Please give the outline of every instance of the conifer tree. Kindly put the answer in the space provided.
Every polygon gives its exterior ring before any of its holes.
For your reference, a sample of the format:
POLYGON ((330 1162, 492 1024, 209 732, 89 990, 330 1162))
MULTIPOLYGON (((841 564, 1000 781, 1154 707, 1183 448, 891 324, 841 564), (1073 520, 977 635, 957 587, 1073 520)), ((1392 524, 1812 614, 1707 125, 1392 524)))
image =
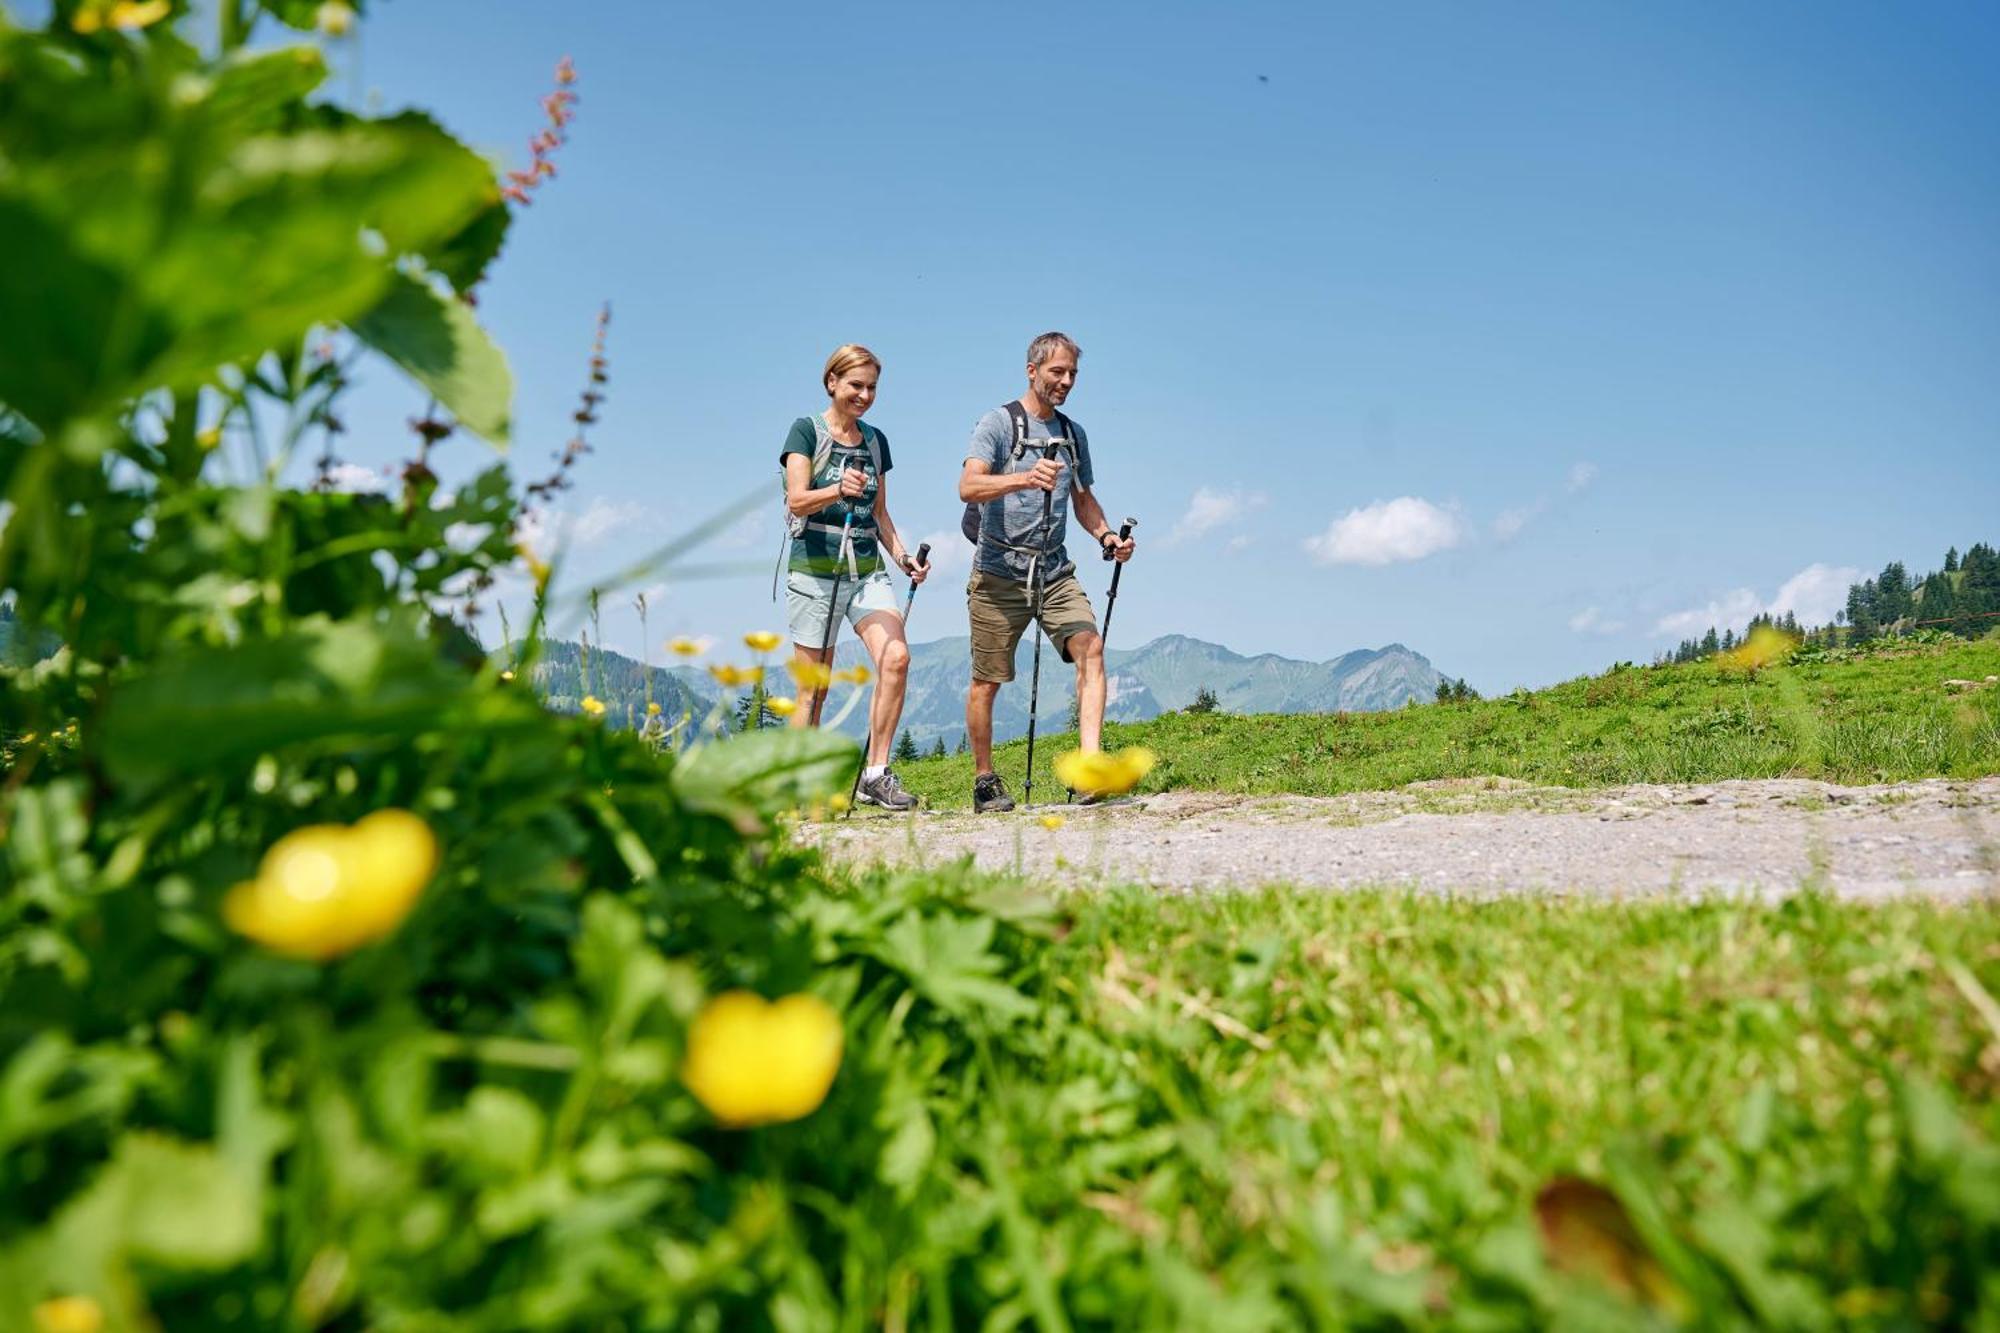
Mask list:
POLYGON ((1850 586, 1845 612, 1849 630, 1848 643, 1862 643, 1876 636, 1878 627, 1873 607, 1875 590, 1875 582, 1871 579, 1863 583, 1850 586))
POLYGON ((1914 606, 1910 580, 1905 567, 1901 562, 1892 562, 1886 566, 1877 580, 1873 608, 1877 619, 1886 626, 1909 617, 1914 606))
POLYGON ((1959 553, 1954 545, 1947 551, 1942 572, 1949 574, 1957 572, 1959 568, 1959 553))
POLYGON ((893 758, 898 762, 905 762, 914 761, 919 758, 919 753, 910 731, 906 727, 900 735, 893 752, 893 758))
POLYGON ((935 739, 934 744, 928 755, 931 758, 942 758, 947 757, 947 747, 941 734, 935 739))

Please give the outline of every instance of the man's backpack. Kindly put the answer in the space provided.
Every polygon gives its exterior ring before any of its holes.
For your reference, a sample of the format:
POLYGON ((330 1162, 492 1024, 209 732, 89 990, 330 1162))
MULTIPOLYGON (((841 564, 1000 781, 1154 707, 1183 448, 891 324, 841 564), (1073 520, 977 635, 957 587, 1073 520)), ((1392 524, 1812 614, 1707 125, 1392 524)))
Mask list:
MULTIPOLYGON (((789 509, 783 459, 785 455, 781 454, 779 463, 781 498, 785 520, 774 574, 772 598, 776 601, 792 541, 803 533, 810 520, 809 516, 792 514, 789 509)), ((809 480, 816 479, 829 460, 838 443, 833 438, 821 414, 815 413, 801 419, 811 422, 815 437, 809 480)), ((879 479, 881 475, 880 437, 873 427, 859 422, 859 429, 875 476, 879 479)))
MULTIPOLYGON (((1018 461, 1028 448, 1028 415, 1017 398, 1006 403, 1003 407, 1010 419, 1012 430, 1011 458, 1018 461)), ((976 546, 979 542, 982 524, 983 502, 967 502, 962 515, 961 530, 968 541, 976 546)), ((1054 415, 1061 432, 1060 439, 1050 441, 1069 448, 1073 463, 1076 456, 1075 429, 1067 417, 1058 410, 1054 415)))

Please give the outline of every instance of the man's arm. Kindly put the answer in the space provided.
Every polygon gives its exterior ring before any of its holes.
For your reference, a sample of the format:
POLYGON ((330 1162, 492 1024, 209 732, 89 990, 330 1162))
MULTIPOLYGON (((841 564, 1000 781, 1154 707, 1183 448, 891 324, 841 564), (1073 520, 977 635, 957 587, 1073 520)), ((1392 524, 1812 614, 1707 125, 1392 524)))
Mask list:
POLYGON ((1103 548, 1110 547, 1115 559, 1122 561, 1129 559, 1135 545, 1134 539, 1128 537, 1121 541, 1105 516, 1101 505, 1090 488, 1079 483, 1072 488, 1072 506, 1079 525, 1103 548))
POLYGON ((1053 491, 1061 475, 1062 465, 1054 460, 1040 460, 1027 472, 994 474, 990 461, 969 457, 963 465, 958 490, 960 500, 970 503, 981 503, 1026 489, 1053 491))

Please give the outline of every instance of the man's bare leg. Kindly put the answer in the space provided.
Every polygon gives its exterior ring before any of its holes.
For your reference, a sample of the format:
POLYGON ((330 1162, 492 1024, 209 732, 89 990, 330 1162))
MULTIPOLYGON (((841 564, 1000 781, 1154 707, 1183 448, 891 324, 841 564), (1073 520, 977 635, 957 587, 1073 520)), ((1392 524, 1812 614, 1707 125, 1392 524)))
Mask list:
POLYGON ((1076 667, 1079 708, 1079 749, 1088 752, 1101 750, 1101 734, 1107 695, 1107 681, 1102 637, 1094 631, 1076 633, 1068 640, 1067 649, 1076 667))
POLYGON ((1002 683, 973 678, 967 694, 966 715, 967 734, 975 762, 976 775, 988 775, 994 772, 992 757, 992 719, 994 703, 1002 683))

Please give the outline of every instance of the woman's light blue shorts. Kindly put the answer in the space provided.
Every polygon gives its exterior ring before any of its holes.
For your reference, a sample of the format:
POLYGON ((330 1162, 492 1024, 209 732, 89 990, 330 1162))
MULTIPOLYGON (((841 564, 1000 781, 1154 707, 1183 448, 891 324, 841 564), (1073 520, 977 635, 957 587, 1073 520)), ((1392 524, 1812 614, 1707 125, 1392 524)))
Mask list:
MULTIPOLYGON (((787 574, 788 621, 792 639, 796 644, 818 651, 826 641, 827 618, 834 594, 835 579, 793 571, 787 574)), ((839 579, 840 606, 836 613, 844 615, 851 625, 857 625, 866 616, 880 612, 900 615, 895 593, 886 570, 879 569, 857 581, 846 577, 839 579)))

